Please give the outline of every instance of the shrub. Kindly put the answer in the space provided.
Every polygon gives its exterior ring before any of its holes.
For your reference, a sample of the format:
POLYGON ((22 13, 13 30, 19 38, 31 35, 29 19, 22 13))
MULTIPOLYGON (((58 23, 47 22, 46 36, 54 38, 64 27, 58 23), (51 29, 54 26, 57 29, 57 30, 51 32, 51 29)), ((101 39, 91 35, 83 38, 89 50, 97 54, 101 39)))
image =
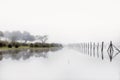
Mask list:
POLYGON ((13 47, 12 44, 8 44, 8 48, 12 48, 13 47))
POLYGON ((34 47, 39 47, 39 45, 40 44, 36 43, 35 42, 34 47))
POLYGON ((0 47, 3 47, 3 45, 0 41, 0 47))
POLYGON ((30 47, 34 47, 34 46, 31 42, 30 47))
POLYGON ((18 48, 20 46, 17 44, 15 44, 15 48, 18 48))
POLYGON ((42 47, 50 47, 50 44, 44 43, 46 44, 42 44, 42 47))
POLYGON ((7 46, 7 42, 5 41, 0 41, 0 47, 6 47, 7 46))

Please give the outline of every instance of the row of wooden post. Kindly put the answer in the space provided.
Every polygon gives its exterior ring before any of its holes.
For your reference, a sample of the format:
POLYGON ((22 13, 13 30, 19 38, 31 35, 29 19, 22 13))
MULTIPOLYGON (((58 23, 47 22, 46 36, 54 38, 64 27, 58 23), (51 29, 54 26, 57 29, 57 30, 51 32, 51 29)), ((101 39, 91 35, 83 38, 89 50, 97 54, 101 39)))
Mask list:
POLYGON ((91 42, 89 43, 80 43, 80 47, 79 45, 80 49, 81 52, 90 56, 97 57, 95 56, 100 57, 100 46, 101 48, 101 58, 104 59, 103 50, 104 52, 104 42, 102 42, 101 47, 99 43, 96 44, 91 42), (96 53, 97 53, 97 54, 96 55, 96 53))
MULTIPOLYGON (((100 43, 102 44, 97 43, 97 45, 94 41, 94 43, 90 42, 91 43, 80 43, 79 48, 80 46, 80 50, 81 52, 90 56, 96 57, 100 58, 99 57, 103 60, 104 60, 104 42, 100 43)), ((108 47, 107 52, 110 60, 111 62, 113 58, 120 53, 120 50, 113 45, 112 41, 110 41, 110 43, 108 47), (114 47, 116 51, 117 49, 118 53, 114 53, 114 47)))

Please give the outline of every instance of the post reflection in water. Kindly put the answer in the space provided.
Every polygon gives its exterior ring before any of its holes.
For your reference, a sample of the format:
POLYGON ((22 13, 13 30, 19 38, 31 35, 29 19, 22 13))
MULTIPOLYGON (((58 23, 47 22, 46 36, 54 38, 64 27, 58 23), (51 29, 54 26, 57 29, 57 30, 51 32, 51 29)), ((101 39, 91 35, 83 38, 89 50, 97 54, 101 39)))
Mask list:
POLYGON ((55 48, 50 48, 36 49, 30 49, 16 50, 10 50, 4 51, 0 51, 0 62, 2 59, 6 59, 11 58, 13 60, 18 60, 22 59, 25 60, 30 58, 31 57, 35 56, 36 57, 40 57, 47 58, 48 57, 47 54, 49 52, 55 52, 63 48, 59 48, 57 47, 55 48))

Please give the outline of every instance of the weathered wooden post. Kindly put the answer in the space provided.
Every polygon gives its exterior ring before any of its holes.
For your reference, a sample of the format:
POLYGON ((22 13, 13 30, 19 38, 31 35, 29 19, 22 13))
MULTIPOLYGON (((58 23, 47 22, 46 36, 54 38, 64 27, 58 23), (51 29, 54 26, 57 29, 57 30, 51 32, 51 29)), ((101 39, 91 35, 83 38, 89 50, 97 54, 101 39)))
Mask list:
POLYGON ((87 43, 85 43, 86 45, 85 49, 86 51, 86 55, 87 53, 87 43))
POLYGON ((85 53, 85 42, 84 44, 84 55, 85 53))
POLYGON ((80 50, 82 53, 82 44, 80 42, 80 47, 81 45, 80 50))
POLYGON ((114 53, 112 41, 110 41, 110 43, 109 47, 107 51, 110 59, 111 62, 113 58, 113 53, 114 53))
POLYGON ((84 50, 85 52, 85 46, 83 42, 83 52, 85 55, 84 50))
POLYGON ((81 42, 81 51, 83 54, 83 46, 81 42))
POLYGON ((83 42, 82 44, 82 54, 83 52, 83 42))
POLYGON ((93 55, 95 58, 95 43, 93 43, 93 55))
POLYGON ((104 42, 102 42, 101 51, 101 55, 103 61, 104 58, 103 52, 104 46, 104 42))
POLYGON ((86 55, 86 44, 84 42, 84 52, 86 55))
POLYGON ((90 43, 90 56, 92 56, 92 43, 90 43))
POLYGON ((83 54, 84 52, 84 42, 83 44, 83 54))
POLYGON ((97 57, 99 57, 99 42, 97 45, 97 57))
POLYGON ((81 46, 81 50, 80 50, 82 54, 82 43, 80 44, 81 46))
POLYGON ((89 54, 89 42, 88 44, 88 56, 89 54))
POLYGON ((80 47, 81 45, 80 50, 82 53, 82 46, 80 42, 80 47))

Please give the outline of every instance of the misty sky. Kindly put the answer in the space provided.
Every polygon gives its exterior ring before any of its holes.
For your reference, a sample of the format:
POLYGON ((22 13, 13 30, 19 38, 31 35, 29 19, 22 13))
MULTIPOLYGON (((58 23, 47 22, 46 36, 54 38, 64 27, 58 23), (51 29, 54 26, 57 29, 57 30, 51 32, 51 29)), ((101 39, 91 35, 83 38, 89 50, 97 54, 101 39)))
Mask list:
POLYGON ((93 41, 108 41, 112 40, 115 41, 119 41, 120 39, 120 0, 0 0, 0 30, 5 31, 7 30, 12 31, 14 30, 27 31, 31 32, 33 34, 38 34, 42 35, 45 34, 49 35, 49 41, 54 42, 62 42, 66 43, 75 42, 81 42, 88 41, 86 42, 93 41))

